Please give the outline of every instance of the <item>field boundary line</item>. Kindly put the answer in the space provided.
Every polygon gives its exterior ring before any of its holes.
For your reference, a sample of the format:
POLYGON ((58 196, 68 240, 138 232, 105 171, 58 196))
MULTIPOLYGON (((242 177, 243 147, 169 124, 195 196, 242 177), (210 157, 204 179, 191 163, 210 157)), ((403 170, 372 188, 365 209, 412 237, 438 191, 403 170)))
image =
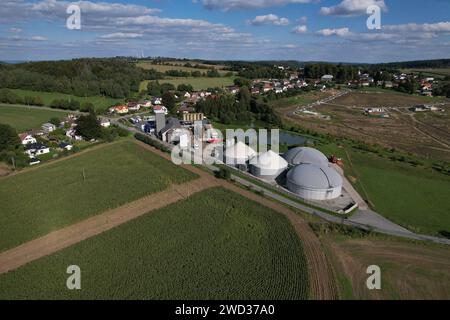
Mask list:
POLYGON ((164 191, 157 193, 148 196, 114 209, 109 210, 99 215, 87 219, 67 227, 50 233, 46 235, 28 242, 4 252, 0 253, 0 275, 14 270, 29 263, 52 254, 69 247, 82 241, 93 237, 115 228, 146 214, 162 208, 179 201, 188 198, 197 193, 213 187, 221 185, 215 178, 204 175, 203 177, 181 185, 173 185, 164 191))

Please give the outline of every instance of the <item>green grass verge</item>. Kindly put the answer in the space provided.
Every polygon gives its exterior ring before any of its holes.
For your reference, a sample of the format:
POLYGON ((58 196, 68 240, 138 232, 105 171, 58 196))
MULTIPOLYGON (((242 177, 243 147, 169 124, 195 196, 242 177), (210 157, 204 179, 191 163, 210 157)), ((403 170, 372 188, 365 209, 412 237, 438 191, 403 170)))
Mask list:
POLYGON ((48 122, 51 118, 55 117, 60 118, 70 113, 68 112, 64 112, 45 110, 41 110, 34 108, 30 108, 14 106, 11 106, 0 104, 0 123, 8 124, 15 128, 19 133, 27 130, 34 129, 40 129, 42 124, 48 122))
POLYGON ((239 195, 220 188, 207 190, 188 199, 150 213, 119 227, 66 249, 51 256, 46 257, 0 277, 0 299, 204 299, 263 299, 281 299, 294 300, 307 299, 309 294, 308 268, 301 242, 293 228, 285 217, 239 195), (81 268, 81 290, 69 291, 66 287, 67 267, 74 264, 81 268))
POLYGON ((174 183, 182 183, 195 178, 195 175, 148 151, 135 143, 124 141, 68 159, 16 175, 0 179, 0 201, 1 205, 0 226, 0 252, 67 226, 109 209, 114 208, 156 192, 164 190, 174 183), (82 179, 84 169, 86 180, 82 179))

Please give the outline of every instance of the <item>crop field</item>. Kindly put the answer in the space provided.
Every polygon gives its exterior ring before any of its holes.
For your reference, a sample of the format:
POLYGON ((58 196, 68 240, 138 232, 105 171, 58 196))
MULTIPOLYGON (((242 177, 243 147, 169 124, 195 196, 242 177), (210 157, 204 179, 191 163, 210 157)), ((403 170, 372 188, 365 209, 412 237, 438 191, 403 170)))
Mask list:
POLYGON ((308 268, 301 242, 288 220, 281 215, 241 196, 221 188, 213 188, 187 199, 150 213, 119 227, 32 263, 0 277, 0 299, 151 299, 199 300, 207 299, 236 300, 247 299, 275 300, 307 299, 309 294, 308 268), (81 290, 69 291, 66 287, 66 268, 74 263, 81 268, 81 290))
POLYGON ((420 299, 446 300, 450 299, 450 257, 447 247, 431 244, 415 243, 383 236, 374 235, 361 238, 353 238, 331 233, 322 236, 322 241, 339 280, 338 285, 340 293, 340 299, 363 300, 372 299, 415 300, 420 299), (365 284, 367 279, 366 268, 370 265, 378 265, 382 271, 382 290, 368 290, 365 284))
POLYGON ((99 96, 81 97, 73 95, 60 93, 50 92, 32 91, 28 90, 16 89, 9 89, 21 97, 32 96, 30 97, 40 96, 43 100, 45 105, 47 106, 51 104, 53 100, 58 99, 72 100, 76 100, 81 103, 86 102, 91 102, 94 106, 96 110, 105 110, 109 107, 114 105, 118 103, 122 103, 124 101, 121 99, 114 99, 112 98, 99 96))
POLYGON ((30 108, 13 106, 0 104, 0 123, 4 124, 8 124, 15 128, 19 133, 27 130, 40 128, 42 124, 48 122, 51 118, 56 117, 61 118, 69 112, 64 113, 59 111, 41 110, 34 108, 30 108))
POLYGON ((28 171, 0 179, 0 201, 1 205, 0 226, 0 252, 14 247, 43 235, 80 221, 109 209, 117 207, 129 202, 166 189, 172 184, 179 184, 193 179, 197 176, 185 170, 129 141, 123 141, 119 143, 107 145, 71 158, 32 169, 28 171))
MULTIPOLYGON (((193 72, 197 71, 202 72, 206 72, 210 69, 215 68, 222 76, 230 71, 221 70, 220 67, 221 66, 203 65, 199 64, 204 67, 200 68, 192 67, 185 67, 183 64, 179 63, 178 64, 174 63, 169 65, 157 65, 153 64, 150 62, 140 62, 136 65, 146 70, 154 69, 155 70, 163 73, 167 71, 175 70, 189 72, 193 72)), ((194 62, 191 63, 194 67, 197 63, 194 62)))
MULTIPOLYGON (((189 84, 193 86, 194 90, 205 90, 209 88, 213 88, 218 87, 220 88, 232 85, 234 84, 234 77, 224 77, 216 78, 204 77, 200 77, 196 78, 192 77, 193 78, 170 78, 159 80, 160 83, 171 83, 176 87, 181 84, 189 84)), ((148 80, 142 82, 140 86, 140 90, 147 90, 147 86, 150 81, 146 81, 148 80)))

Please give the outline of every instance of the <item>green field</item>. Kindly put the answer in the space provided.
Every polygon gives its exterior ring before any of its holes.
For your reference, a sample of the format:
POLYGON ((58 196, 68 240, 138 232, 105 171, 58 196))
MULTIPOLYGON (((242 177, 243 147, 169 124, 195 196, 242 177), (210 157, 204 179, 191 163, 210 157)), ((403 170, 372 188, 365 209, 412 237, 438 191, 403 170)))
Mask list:
MULTIPOLYGON (((150 62, 140 62, 136 65, 146 70, 153 69, 159 72, 163 73, 167 71, 175 70, 189 72, 193 72, 198 71, 202 73, 206 73, 209 69, 215 68, 222 76, 230 71, 220 70, 221 69, 214 67, 216 66, 209 66, 205 65, 205 68, 186 67, 183 65, 157 65, 153 64, 150 62)), ((191 64, 195 65, 195 62, 191 64)))
POLYGON ((450 199, 448 195, 450 188, 450 177, 425 169, 413 167, 407 164, 396 162, 374 155, 357 151, 347 148, 351 164, 343 148, 338 148, 333 144, 317 147, 328 156, 334 154, 344 159, 346 175, 357 178, 353 183, 362 196, 369 199, 374 205, 376 211, 394 222, 414 231, 436 235, 443 231, 450 231, 450 199))
POLYGON ((433 69, 403 69, 402 72, 407 73, 414 73, 418 74, 422 72, 423 76, 427 76, 439 78, 445 78, 446 76, 450 76, 450 68, 435 68, 433 69))
POLYGON ((34 91, 18 89, 9 89, 21 97, 29 96, 33 97, 38 96, 42 97, 43 101, 46 106, 50 105, 54 99, 76 100, 81 103, 86 102, 90 102, 94 105, 96 110, 105 110, 110 107, 118 103, 122 103, 124 99, 115 99, 107 97, 97 96, 84 97, 80 97, 68 94, 49 92, 34 91))
POLYGON ((153 193, 164 190, 174 183, 182 183, 195 178, 195 175, 148 151, 140 146, 129 141, 124 141, 91 151, 81 155, 16 175, 0 179, 0 201, 1 205, 0 226, 0 252, 87 218, 153 193), (83 170, 86 178, 85 182, 83 176, 83 170))
MULTIPOLYGON (((234 77, 223 77, 217 78, 201 77, 196 78, 171 78, 159 80, 160 83, 171 83, 176 87, 181 84, 189 84, 193 86, 194 90, 205 90, 209 88, 213 88, 218 87, 220 88, 233 85, 234 83, 234 77)), ((147 90, 147 86, 150 81, 147 80, 142 82, 140 86, 140 90, 147 90)))
POLYGON ((278 300, 307 299, 309 294, 308 268, 301 242, 286 218, 266 207, 223 189, 218 188, 208 190, 193 197, 148 214, 110 231, 49 256, 0 277, 0 299, 170 299, 201 299, 239 300, 244 299, 278 300), (66 268, 74 263, 81 268, 81 290, 69 291, 66 287, 66 268))
POLYGON ((8 124, 15 128, 19 133, 27 130, 40 128, 42 124, 48 122, 51 118, 56 117, 60 118, 68 114, 69 112, 65 112, 45 110, 41 110, 33 108, 11 106, 0 104, 0 123, 8 124))

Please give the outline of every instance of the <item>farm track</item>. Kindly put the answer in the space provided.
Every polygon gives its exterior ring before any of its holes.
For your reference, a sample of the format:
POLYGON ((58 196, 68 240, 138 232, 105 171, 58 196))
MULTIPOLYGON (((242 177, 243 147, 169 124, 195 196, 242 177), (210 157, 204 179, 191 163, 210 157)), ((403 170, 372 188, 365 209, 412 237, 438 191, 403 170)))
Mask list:
MULTIPOLYGON (((167 190, 149 196, 108 211, 96 216, 28 242, 7 251, 0 253, 0 275, 14 270, 34 261, 52 254, 85 240, 112 229, 148 213, 190 197, 195 194, 213 187, 222 187, 283 214, 291 223, 302 242, 305 254, 307 258, 310 283, 310 298, 317 300, 328 300, 337 298, 337 292, 331 267, 322 247, 321 243, 310 227, 308 223, 295 212, 280 204, 269 200, 254 193, 243 189, 231 183, 217 179, 210 174, 192 166, 185 166, 186 169, 200 176, 199 179, 180 185, 173 185, 167 190)), ((169 160, 171 156, 142 143, 135 141, 141 146, 169 160)), ((102 148, 104 145, 84 151, 86 152, 102 148)), ((56 161, 67 159, 67 157, 56 161)))

